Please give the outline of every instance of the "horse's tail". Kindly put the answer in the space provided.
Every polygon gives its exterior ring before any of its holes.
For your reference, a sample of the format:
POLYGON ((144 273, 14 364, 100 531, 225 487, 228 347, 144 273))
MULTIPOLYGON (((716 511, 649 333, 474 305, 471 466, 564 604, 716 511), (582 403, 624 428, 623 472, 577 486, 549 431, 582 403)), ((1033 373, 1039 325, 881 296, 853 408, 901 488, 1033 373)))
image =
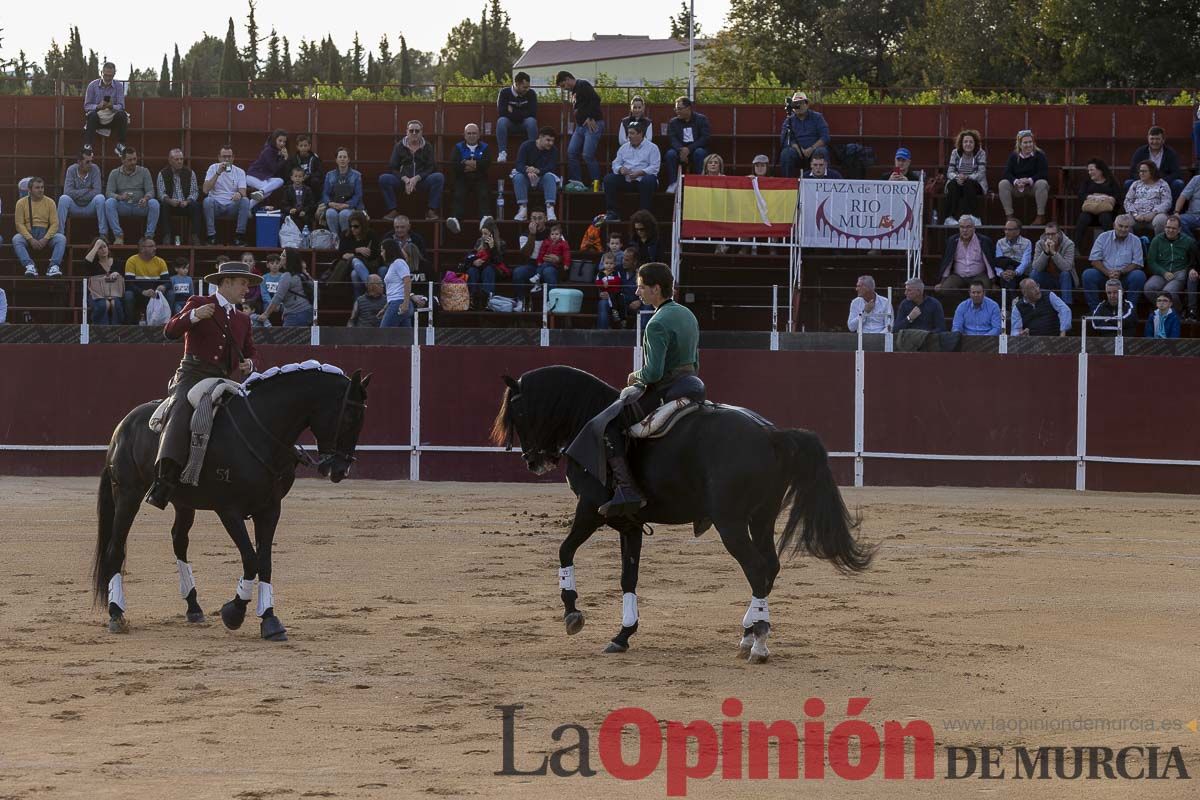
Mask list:
POLYGON ((111 479, 111 467, 106 466, 101 475, 97 500, 98 534, 93 566, 93 579, 94 603, 101 606, 107 602, 108 581, 110 576, 104 575, 104 558, 112 539, 115 514, 115 504, 111 479))
POLYGON ((828 560, 842 572, 856 572, 867 569, 874 555, 874 548, 861 543, 854 535, 861 523, 861 515, 848 512, 830 468, 826 449, 816 434, 808 430, 792 429, 772 432, 771 437, 779 462, 783 468, 786 487, 783 505, 792 504, 788 518, 777 547, 781 554, 791 545, 792 555, 804 551, 818 558, 828 560))

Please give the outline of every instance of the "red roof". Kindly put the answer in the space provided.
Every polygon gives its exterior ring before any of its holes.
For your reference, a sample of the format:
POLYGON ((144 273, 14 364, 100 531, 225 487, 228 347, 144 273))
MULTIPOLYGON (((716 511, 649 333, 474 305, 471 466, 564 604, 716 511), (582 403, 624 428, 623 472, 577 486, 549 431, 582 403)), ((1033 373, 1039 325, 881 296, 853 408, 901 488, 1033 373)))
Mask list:
POLYGON ((673 39, 651 39, 647 37, 603 37, 589 40, 565 40, 539 41, 533 44, 515 64, 514 68, 526 68, 582 62, 608 60, 666 53, 687 52, 688 45, 673 39))

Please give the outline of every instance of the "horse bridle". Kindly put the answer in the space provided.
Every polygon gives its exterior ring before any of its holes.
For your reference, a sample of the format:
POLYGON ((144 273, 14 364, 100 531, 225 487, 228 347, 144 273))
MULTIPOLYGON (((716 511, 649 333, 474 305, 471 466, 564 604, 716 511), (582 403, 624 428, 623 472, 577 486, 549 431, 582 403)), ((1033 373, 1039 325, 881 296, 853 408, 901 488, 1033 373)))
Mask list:
MULTIPOLYGON (((562 447, 551 450, 541 448, 530 450, 525 450, 525 442, 522 440, 522 451, 523 455, 547 460, 556 461, 562 457, 563 451, 562 447)), ((505 451, 510 453, 513 448, 512 433, 516 425, 516 418, 523 416, 523 412, 518 408, 514 408, 515 401, 521 397, 519 391, 515 397, 510 395, 508 402, 510 411, 514 418, 514 422, 506 432, 505 443, 505 451)))
MULTIPOLYGON (((356 457, 338 447, 338 439, 341 434, 344 417, 348 407, 362 408, 365 412, 366 403, 349 399, 353 381, 349 381, 343 396, 335 428, 334 450, 330 451, 318 450, 319 460, 312 457, 302 444, 289 445, 279 440, 263 423, 254 410, 247 394, 241 395, 248 413, 255 424, 279 450, 293 449, 297 462, 320 471, 324 468, 331 469, 334 461, 340 458, 348 467, 356 461, 356 457)), ((272 467, 268 461, 259 455, 242 432, 233 416, 229 415, 234 428, 253 457, 267 469, 277 479, 282 473, 272 467)))

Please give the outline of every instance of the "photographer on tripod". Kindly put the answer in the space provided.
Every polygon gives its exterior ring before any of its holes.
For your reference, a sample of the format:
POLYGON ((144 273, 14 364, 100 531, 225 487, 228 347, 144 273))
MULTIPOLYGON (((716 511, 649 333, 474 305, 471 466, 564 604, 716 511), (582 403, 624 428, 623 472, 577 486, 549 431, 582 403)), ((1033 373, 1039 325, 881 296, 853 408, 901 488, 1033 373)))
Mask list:
POLYGON ((830 137, 828 126, 822 114, 810 109, 807 94, 797 90, 786 103, 788 115, 783 124, 781 135, 780 169, 784 177, 797 177, 802 170, 809 168, 813 153, 822 149, 827 149, 830 137))

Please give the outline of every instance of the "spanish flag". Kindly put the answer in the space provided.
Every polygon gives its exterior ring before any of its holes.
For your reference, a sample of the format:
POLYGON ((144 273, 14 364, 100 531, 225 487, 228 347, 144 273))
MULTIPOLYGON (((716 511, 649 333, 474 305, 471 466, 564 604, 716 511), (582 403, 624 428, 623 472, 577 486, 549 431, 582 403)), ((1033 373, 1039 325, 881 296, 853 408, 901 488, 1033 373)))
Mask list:
POLYGON ((734 176, 685 175, 684 179, 681 236, 685 238, 716 237, 761 237, 790 235, 798 202, 798 181, 793 178, 758 178, 734 176))

